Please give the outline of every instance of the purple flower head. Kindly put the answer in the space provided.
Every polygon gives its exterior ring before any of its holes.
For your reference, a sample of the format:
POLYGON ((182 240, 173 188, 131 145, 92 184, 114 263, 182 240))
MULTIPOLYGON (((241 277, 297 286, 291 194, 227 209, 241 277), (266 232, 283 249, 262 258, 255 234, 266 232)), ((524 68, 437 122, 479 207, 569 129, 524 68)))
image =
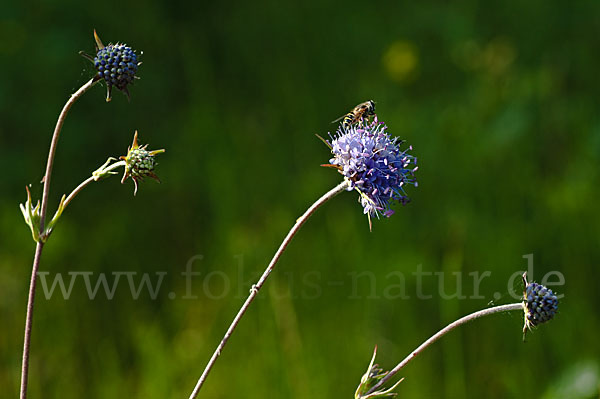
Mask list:
POLYGON ((364 126, 360 125, 353 125, 347 128, 339 127, 335 135, 331 136, 328 142, 334 156, 330 161, 330 166, 335 167, 343 175, 349 184, 348 190, 357 190, 360 195, 359 200, 370 220, 372 216, 391 216, 394 212, 391 208, 392 201, 398 201, 404 205, 410 201, 404 190, 406 184, 418 185, 414 173, 418 169, 416 165, 417 159, 413 156, 406 153, 413 148, 409 146, 405 151, 399 148, 403 142, 397 138, 393 138, 386 132, 387 126, 375 117, 374 121, 364 126))

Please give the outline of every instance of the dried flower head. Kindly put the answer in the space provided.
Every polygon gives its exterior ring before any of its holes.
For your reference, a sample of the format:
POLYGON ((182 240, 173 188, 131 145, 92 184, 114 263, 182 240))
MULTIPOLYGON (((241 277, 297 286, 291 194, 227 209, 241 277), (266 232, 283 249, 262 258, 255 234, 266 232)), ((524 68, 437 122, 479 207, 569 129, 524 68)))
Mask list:
POLYGON ((130 100, 130 95, 128 89, 128 85, 132 84, 137 77, 135 75, 141 62, 138 62, 136 52, 130 47, 124 44, 110 44, 105 47, 94 29, 94 36, 96 43, 96 56, 92 57, 82 52, 79 53, 93 62, 95 67, 98 72, 94 79, 99 80, 104 79, 107 85, 107 94, 106 101, 111 101, 111 92, 113 86, 122 91, 130 100))
POLYGON ((166 151, 164 149, 149 151, 146 150, 147 144, 140 147, 137 141, 138 133, 136 130, 135 132, 132 145, 128 148, 128 152, 126 156, 122 156, 119 158, 125 162, 125 171, 121 183, 124 183, 130 176, 134 182, 134 195, 136 195, 138 187, 138 181, 143 181, 144 177, 150 177, 160 182, 154 171, 156 165, 155 156, 166 151))
POLYGON ((527 282, 526 273, 523 274, 523 279, 525 286, 523 299, 524 317, 524 325, 523 332, 524 334, 533 327, 551 320, 557 312, 558 306, 558 299, 555 293, 550 289, 540 284, 533 282, 529 283, 527 282))
POLYGON ((340 126, 335 134, 326 142, 330 147, 334 156, 327 165, 322 165, 336 168, 345 178, 349 184, 349 190, 355 189, 360 195, 359 200, 369 218, 369 223, 371 227, 371 216, 391 216, 394 212, 391 208, 391 202, 397 201, 404 205, 410 201, 404 190, 406 184, 418 185, 414 173, 418 169, 416 165, 417 159, 407 153, 413 147, 403 150, 398 147, 404 142, 397 138, 393 138, 386 132, 387 126, 375 117, 374 121, 366 125, 356 124, 346 127, 340 126))

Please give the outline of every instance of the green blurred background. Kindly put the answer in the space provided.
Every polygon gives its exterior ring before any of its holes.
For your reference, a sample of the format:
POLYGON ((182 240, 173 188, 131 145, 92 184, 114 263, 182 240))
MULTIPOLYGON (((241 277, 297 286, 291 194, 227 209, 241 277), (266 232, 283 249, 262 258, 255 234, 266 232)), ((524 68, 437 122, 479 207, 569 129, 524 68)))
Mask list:
POLYGON ((351 398, 375 346, 379 347, 378 362, 388 370, 440 327, 469 312, 512 301, 509 277, 528 265, 523 256, 532 253, 537 282, 549 271, 562 272, 565 282, 559 316, 521 341, 522 314, 512 313, 479 320, 447 336, 404 369, 400 397, 473 398, 598 398, 600 344, 598 307, 600 124, 598 95, 600 88, 600 2, 468 1, 454 3, 437 1, 203 2, 3 2, 0 20, 0 171, 0 397, 18 396, 24 314, 34 246, 18 207, 30 182, 34 197, 40 197, 48 146, 56 118, 67 97, 94 74, 90 63, 78 55, 79 49, 94 53, 93 28, 105 42, 125 41, 144 54, 130 104, 119 91, 106 104, 104 87, 96 86, 73 107, 62 133, 53 175, 49 211, 53 213, 60 195, 69 192, 110 156, 124 155, 136 128, 150 149, 166 148, 157 170, 163 184, 146 181, 134 198, 132 182, 121 185, 118 177, 89 186, 66 211, 44 251, 41 269, 51 274, 84 271, 108 274, 122 272, 167 273, 155 300, 145 290, 135 301, 123 277, 112 301, 101 292, 91 301, 80 279, 68 301, 57 294, 48 299, 38 290, 34 324, 30 378, 30 398, 187 398, 224 331, 291 225, 314 200, 341 180, 336 171, 318 167, 329 160, 329 150, 314 136, 334 130, 330 122, 361 101, 375 99, 379 118, 387 122, 391 133, 408 141, 419 159, 418 188, 406 188, 413 201, 389 219, 376 221, 371 233, 355 193, 344 193, 318 211, 296 237, 211 372, 201 398, 351 398), (186 281, 181 275, 191 258, 198 276, 192 280, 193 299, 185 299, 186 281), (445 273, 440 292, 438 275, 422 277, 426 299, 417 298, 417 270, 445 273), (470 273, 488 271, 476 299, 470 273), (462 277, 464 299, 442 297, 456 291, 456 273, 462 277), (405 299, 390 284, 400 284, 398 271, 404 276, 405 299))

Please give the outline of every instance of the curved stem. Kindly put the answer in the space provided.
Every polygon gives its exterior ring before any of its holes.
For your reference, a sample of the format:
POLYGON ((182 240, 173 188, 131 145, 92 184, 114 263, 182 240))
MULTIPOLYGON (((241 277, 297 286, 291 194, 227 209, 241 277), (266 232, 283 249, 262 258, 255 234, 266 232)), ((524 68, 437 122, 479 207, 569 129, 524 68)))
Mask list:
MULTIPOLYGON (((63 211, 73 199, 88 185, 93 182, 98 181, 98 179, 96 176, 92 175, 77 186, 68 196, 64 202, 63 211)), ((106 175, 113 170, 126 165, 125 161, 119 161, 115 163, 102 170, 106 175)))
POLYGON ((224 336, 204 370, 194 389, 189 398, 190 399, 195 399, 199 392, 209 373, 220 354, 241 319, 256 296, 270 274, 273 270, 280 257, 292 239, 296 234, 300 228, 313 213, 326 202, 348 188, 348 183, 344 181, 321 197, 312 205, 308 209, 296 222, 283 241, 266 269, 256 284, 252 286, 249 296, 238 312, 224 336))
POLYGON ((91 79, 69 98, 63 108, 60 114, 54 130, 49 151, 45 174, 43 180, 43 185, 44 183, 40 214, 40 231, 41 241, 37 242, 33 263, 30 283, 25 326, 21 376, 20 399, 26 399, 27 395, 27 390, 29 363, 30 346, 35 295, 37 271, 39 267, 42 251, 44 246, 45 232, 45 219, 47 211, 50 183, 54 159, 59 136, 66 117, 68 112, 77 99, 79 98, 97 82, 91 79))
POLYGON ((55 127, 49 151, 45 174, 43 180, 44 183, 40 215, 40 234, 44 234, 45 218, 47 211, 47 205, 49 194, 50 183, 54 160, 56 150, 60 133, 69 110, 76 101, 97 82, 92 78, 71 96, 64 106, 60 114, 55 127))
POLYGON ((447 333, 462 325, 478 318, 497 313, 524 309, 523 305, 520 301, 519 303, 507 304, 481 310, 463 317, 453 322, 435 334, 413 351, 364 395, 367 395, 375 391, 389 380, 413 359, 429 346, 447 333))

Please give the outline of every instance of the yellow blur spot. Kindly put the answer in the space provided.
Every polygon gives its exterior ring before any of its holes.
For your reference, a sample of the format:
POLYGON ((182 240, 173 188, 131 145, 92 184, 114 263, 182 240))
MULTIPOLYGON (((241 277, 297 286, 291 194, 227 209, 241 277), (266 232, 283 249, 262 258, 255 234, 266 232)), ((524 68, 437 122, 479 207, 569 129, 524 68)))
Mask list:
POLYGON ((469 40, 462 43, 453 50, 453 57, 456 63, 465 70, 471 71, 481 71, 490 75, 501 76, 509 71, 516 58, 517 54, 516 48, 507 38, 501 37, 497 37, 487 43, 483 46, 473 40, 469 40))
POLYGON ((487 68, 488 72, 495 75, 501 75, 508 71, 516 57, 516 51, 512 43, 505 38, 496 38, 487 44, 482 55, 484 64, 487 68))
POLYGON ((383 67, 384 67, 389 77, 393 80, 400 83, 411 80, 416 74, 419 62, 416 47, 408 41, 399 40, 392 43, 385 52, 382 58, 383 67))

